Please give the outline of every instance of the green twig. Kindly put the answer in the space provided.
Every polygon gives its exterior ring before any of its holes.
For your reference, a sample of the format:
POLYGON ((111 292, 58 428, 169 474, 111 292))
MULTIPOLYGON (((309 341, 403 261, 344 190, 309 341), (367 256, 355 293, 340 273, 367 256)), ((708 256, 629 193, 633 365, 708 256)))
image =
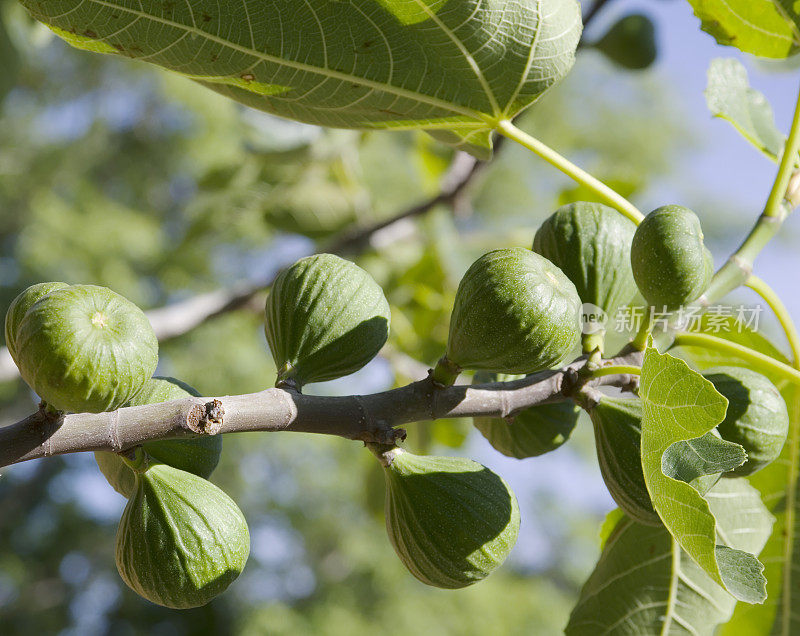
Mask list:
POLYGON ((431 377, 435 386, 443 387, 452 386, 455 382, 461 372, 461 368, 450 360, 446 355, 443 355, 431 372, 431 377))
POLYGON ((646 348, 648 339, 652 331, 653 326, 654 310, 654 306, 647 306, 642 321, 639 326, 637 333, 631 342, 631 346, 637 350, 642 351, 646 348))
POLYGON ((601 200, 616 209, 632 221, 638 225, 645 216, 628 200, 593 176, 571 162, 544 143, 521 130, 508 120, 502 120, 495 123, 496 129, 499 133, 518 143, 536 154, 580 184, 594 192, 601 200))
POLYGON ((604 376, 630 374, 631 375, 641 375, 641 367, 632 365, 613 365, 599 368, 592 371, 590 375, 595 378, 604 376))
POLYGON ((595 354, 601 358, 604 351, 605 339, 605 330, 602 329, 592 333, 586 333, 582 335, 582 350, 584 354, 595 354))
POLYGON ((680 333, 674 339, 672 346, 693 346, 719 350, 740 358, 767 372, 775 373, 795 384, 800 385, 800 371, 771 357, 744 346, 725 339, 706 334, 692 333, 680 333))
POLYGON ((744 284, 760 295, 772 310, 782 327, 784 331, 789 344, 792 356, 792 361, 794 368, 800 369, 800 335, 788 311, 777 293, 763 280, 755 275, 751 275, 744 284))

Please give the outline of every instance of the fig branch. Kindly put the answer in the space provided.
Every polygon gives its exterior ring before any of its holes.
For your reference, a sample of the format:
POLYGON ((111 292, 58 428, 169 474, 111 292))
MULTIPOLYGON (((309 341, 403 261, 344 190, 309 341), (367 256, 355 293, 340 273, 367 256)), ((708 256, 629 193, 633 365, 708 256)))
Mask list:
MULTIPOLYGON (((444 418, 477 416, 510 418, 523 409, 539 404, 556 402, 578 396, 586 387, 615 386, 628 390, 636 386, 637 377, 624 373, 600 377, 582 376, 578 371, 587 363, 584 356, 557 371, 548 370, 514 381, 437 388, 429 377, 395 389, 368 395, 326 397, 306 395, 291 390, 272 388, 256 393, 215 398, 198 397, 126 408, 100 413, 80 413, 50 417, 42 410, 16 423, 0 428, 0 467, 33 459, 76 452, 97 451, 124 452, 151 440, 225 433, 263 431, 289 431, 332 435, 371 443, 390 444, 406 434, 397 427, 405 424, 444 418)), ((604 364, 627 367, 641 365, 643 352, 625 349, 604 364)))
POLYGON ((769 306, 778 320, 783 329, 790 348, 794 368, 800 369, 800 336, 788 310, 779 296, 765 281, 755 275, 751 275, 744 284, 758 294, 769 306))
POLYGON ((747 347, 723 338, 701 333, 678 333, 671 344, 675 347, 699 347, 716 350, 736 356, 767 373, 775 373, 788 381, 800 386, 800 371, 769 356, 747 347))

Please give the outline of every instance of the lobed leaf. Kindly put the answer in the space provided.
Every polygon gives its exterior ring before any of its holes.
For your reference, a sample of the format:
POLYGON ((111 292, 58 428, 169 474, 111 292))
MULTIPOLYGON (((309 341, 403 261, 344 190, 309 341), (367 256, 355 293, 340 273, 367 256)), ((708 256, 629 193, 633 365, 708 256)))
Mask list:
POLYGON ((785 58, 797 51, 800 44, 800 14, 793 0, 689 0, 695 14, 701 21, 701 28, 714 37, 719 44, 733 46, 745 52, 768 58, 785 58))
MULTIPOLYGON (((767 601, 762 605, 737 604, 732 620, 721 629, 722 636, 737 636, 741 634, 777 634, 788 636, 800 631, 800 596, 794 592, 800 582, 798 575, 800 571, 800 502, 798 498, 798 458, 796 450, 800 445, 800 390, 778 377, 766 374, 779 387, 788 407, 790 418, 789 440, 778 459, 747 479, 760 492, 763 500, 776 520, 769 538, 761 554, 767 580, 767 601)), ((789 364, 785 356, 763 335, 744 326, 735 324, 735 319, 728 317, 718 332, 705 317, 697 331, 708 332, 744 345, 789 364)), ((701 369, 717 366, 733 365, 746 366, 744 361, 724 353, 692 347, 683 347, 682 352, 701 369)))
MULTIPOLYGON (((664 527, 653 527, 636 523, 617 510, 613 510, 603 527, 611 526, 602 554, 595 569, 584 586, 566 629, 568 636, 594 636, 598 634, 711 634, 719 624, 728 620, 734 610, 735 600, 716 583, 681 548, 664 527)), ((756 553, 761 551, 772 529, 772 518, 760 499, 759 493, 743 479, 727 479, 719 482, 706 496, 710 509, 717 521, 717 530, 721 540, 730 548, 756 553)))
POLYGON ((693 485, 702 495, 709 486, 703 488, 701 478, 708 476, 717 476, 721 473, 728 472, 744 464, 747 458, 744 448, 738 444, 724 440, 711 433, 707 433, 703 436, 695 439, 677 442, 667 448, 662 457, 662 472, 669 477, 693 485))
POLYGON ((751 603, 762 603, 766 597, 766 580, 762 574, 763 566, 751 553, 717 543, 717 524, 706 500, 691 485, 663 474, 662 465, 664 454, 675 442, 694 439, 709 433, 725 416, 728 401, 715 390, 710 382, 694 371, 683 361, 649 347, 645 353, 642 370, 640 394, 643 408, 641 450, 645 482, 656 510, 670 533, 687 553, 708 575, 738 599, 751 603))

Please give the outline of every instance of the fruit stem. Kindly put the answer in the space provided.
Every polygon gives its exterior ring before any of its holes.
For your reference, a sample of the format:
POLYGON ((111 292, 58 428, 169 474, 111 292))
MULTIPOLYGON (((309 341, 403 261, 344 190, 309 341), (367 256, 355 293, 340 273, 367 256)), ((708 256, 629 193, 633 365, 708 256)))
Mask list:
POLYGON ((603 367, 593 370, 590 374, 591 377, 596 378, 605 376, 630 374, 631 375, 641 375, 641 367, 633 365, 612 365, 603 367))
POLYGON ((436 386, 444 387, 453 385, 461 372, 461 368, 447 357, 447 355, 443 355, 437 363, 434 369, 430 372, 430 376, 433 382, 436 386))
POLYGON ((126 452, 120 453, 119 455, 128 467, 136 473, 144 473, 149 467, 147 455, 142 447, 136 447, 136 448, 126 452))
POLYGON ((495 123, 497 132, 530 150, 580 184, 595 193, 601 201, 613 207, 637 225, 641 222, 644 216, 631 202, 596 178, 573 163, 539 140, 519 129, 509 120, 501 120, 495 123))
POLYGON ((654 310, 654 306, 648 306, 643 317, 636 335, 630 345, 637 350, 642 351, 646 348, 648 339, 651 333, 653 326, 654 310))
POLYGON ((404 452, 406 452, 394 445, 371 443, 366 443, 365 445, 378 459, 384 468, 388 468, 392 463, 396 456, 404 452))
POLYGON ((715 349, 738 357, 752 364, 763 371, 775 373, 795 384, 800 385, 800 371, 771 357, 744 346, 725 339, 706 334, 690 333, 679 333, 674 339, 672 347, 691 346, 715 349))
POLYGON ((604 352, 605 331, 601 329, 599 331, 591 333, 586 333, 582 335, 582 351, 586 354, 595 354, 597 351, 597 356, 601 357, 604 352))
POLYGON ((793 367, 800 370, 800 335, 787 309, 778 295, 764 280, 752 274, 744 284, 757 293, 769 305, 782 327, 784 331, 789 344, 792 356, 793 367))
POLYGON ((800 202, 800 173, 794 169, 800 144, 800 93, 799 93, 788 138, 786 142, 777 174, 763 212, 739 248, 715 274, 708 289, 698 300, 697 305, 706 306, 717 301, 731 291, 744 284, 751 274, 754 260, 765 246, 777 233, 785 219, 800 202))

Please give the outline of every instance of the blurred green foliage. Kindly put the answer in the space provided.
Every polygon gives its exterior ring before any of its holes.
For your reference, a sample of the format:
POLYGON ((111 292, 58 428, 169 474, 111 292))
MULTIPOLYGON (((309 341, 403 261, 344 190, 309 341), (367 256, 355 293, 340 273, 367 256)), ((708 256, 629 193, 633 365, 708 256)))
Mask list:
MULTIPOLYGON (((382 220, 434 193, 453 153, 425 135, 322 130, 250 112, 184 79, 123 60, 72 51, 6 1, 0 3, 7 39, 0 27, 0 60, 19 59, 19 72, 10 91, 0 91, 0 308, 31 283, 48 280, 107 285, 148 309, 239 281, 260 280, 346 228, 382 220)), ((504 569, 475 588, 456 593, 426 588, 406 573, 387 542, 382 521, 383 478, 372 457, 355 443, 311 436, 247 434, 226 439, 223 460, 213 479, 239 502, 250 522, 254 548, 246 571, 228 592, 204 608, 180 613, 153 606, 126 589, 113 568, 113 536, 123 500, 104 483, 90 455, 59 458, 4 469, 0 485, 0 628, 4 634, 398 634, 558 634, 598 551, 595 514, 569 508, 568 498, 524 492, 521 544, 538 558, 513 557, 504 569)), ((394 227, 357 259, 383 286, 392 307, 391 349, 429 366, 443 352, 455 285, 471 261, 486 248, 530 244, 535 227, 560 204, 581 195, 570 182, 524 151, 506 146, 473 183, 454 214, 444 208, 394 227)), ((680 120, 651 74, 621 75, 587 54, 570 78, 525 116, 521 124, 635 198, 668 170, 672 151, 686 140, 680 120)), ((205 394, 243 393, 271 386, 276 375, 264 339, 261 315, 247 308, 216 319, 162 345, 159 373, 184 379, 205 394)), ((491 450, 476 437, 468 420, 409 426, 409 446, 418 450, 478 451, 488 464, 491 450)), ((378 360, 365 372, 314 390, 352 393, 376 390, 414 379, 378 360)), ((0 384, 0 425, 15 421, 35 408, 33 396, 19 381, 0 384)), ((592 446, 577 431, 575 449, 588 456, 592 446)), ((512 464, 522 484, 530 463, 512 464)))

